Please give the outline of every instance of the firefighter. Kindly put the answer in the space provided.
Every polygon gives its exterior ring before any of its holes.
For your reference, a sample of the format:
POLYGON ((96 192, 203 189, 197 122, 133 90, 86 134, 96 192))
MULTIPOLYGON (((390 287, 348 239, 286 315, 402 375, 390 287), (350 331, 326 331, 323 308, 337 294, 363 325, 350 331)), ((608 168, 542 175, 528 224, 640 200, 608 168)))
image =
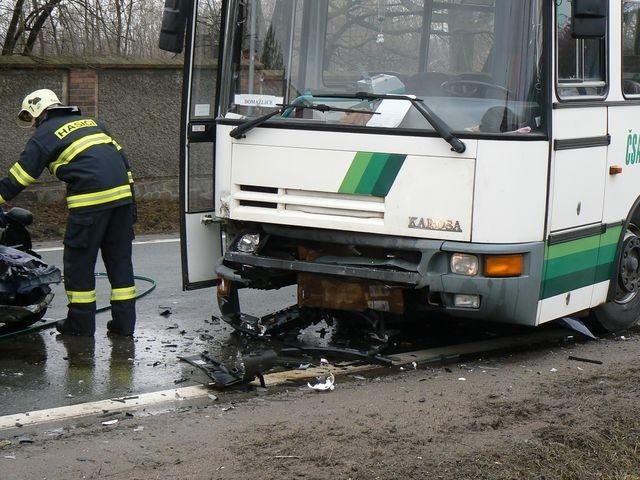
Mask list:
POLYGON ((100 248, 111 286, 112 319, 107 324, 109 334, 129 336, 133 334, 136 320, 135 307, 136 295, 131 257, 135 211, 133 179, 128 161, 121 147, 98 121, 82 116, 78 107, 64 106, 53 91, 45 89, 33 92, 24 99, 18 118, 19 125, 33 128, 33 133, 19 159, 10 169, 7 177, 0 181, 0 204, 9 201, 25 188, 35 183, 46 167, 53 175, 67 184, 66 197, 69 213, 64 240, 64 281, 68 302, 67 318, 57 323, 57 330, 64 335, 94 336, 95 330, 96 298, 94 270, 98 252, 100 248))

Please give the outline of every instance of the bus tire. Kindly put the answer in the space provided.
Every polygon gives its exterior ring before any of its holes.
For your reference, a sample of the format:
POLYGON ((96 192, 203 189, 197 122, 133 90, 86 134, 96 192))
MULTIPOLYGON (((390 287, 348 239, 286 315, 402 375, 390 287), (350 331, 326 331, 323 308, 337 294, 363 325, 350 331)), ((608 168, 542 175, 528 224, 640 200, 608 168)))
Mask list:
POLYGON ((640 321, 640 219, 636 213, 627 227, 622 243, 617 272, 614 298, 608 302, 595 308, 593 314, 598 325, 608 332, 618 332, 628 329, 640 321))

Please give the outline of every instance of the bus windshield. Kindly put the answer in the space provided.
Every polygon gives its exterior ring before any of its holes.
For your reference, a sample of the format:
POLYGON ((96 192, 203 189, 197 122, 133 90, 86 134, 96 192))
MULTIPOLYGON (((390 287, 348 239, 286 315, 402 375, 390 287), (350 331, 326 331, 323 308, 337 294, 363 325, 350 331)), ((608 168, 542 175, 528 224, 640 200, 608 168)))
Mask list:
POLYGON ((433 131, 433 127, 409 102, 397 97, 403 95, 419 98, 456 133, 531 134, 542 130, 544 90, 542 68, 543 0, 245 0, 232 3, 226 41, 222 114, 228 118, 252 118, 264 115, 281 105, 330 105, 338 109, 289 108, 267 120, 290 122, 433 131), (372 98, 364 99, 359 93, 370 93, 372 98), (340 109, 355 109, 359 112, 345 112, 340 109))

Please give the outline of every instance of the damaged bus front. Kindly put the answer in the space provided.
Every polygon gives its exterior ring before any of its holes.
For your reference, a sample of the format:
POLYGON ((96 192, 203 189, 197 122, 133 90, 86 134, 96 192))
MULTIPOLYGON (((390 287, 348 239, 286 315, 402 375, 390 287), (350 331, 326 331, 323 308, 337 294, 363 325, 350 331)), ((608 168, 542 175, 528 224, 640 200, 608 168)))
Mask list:
MULTIPOLYGON (((459 316, 534 325, 592 306, 595 277, 576 285, 549 277, 553 230, 566 231, 583 226, 580 219, 555 226, 549 199, 552 180, 551 127, 553 93, 552 43, 560 13, 577 17, 581 1, 559 7, 543 0, 233 0, 222 2, 187 2, 187 56, 183 124, 183 267, 186 288, 218 284, 218 297, 225 319, 237 327, 265 331, 295 318, 350 311, 378 317, 385 314, 406 316, 435 309, 459 316), (238 289, 276 289, 297 284, 298 307, 250 323, 238 302, 238 289), (574 303, 570 293, 589 287, 589 302, 580 290, 574 303)), ((608 241, 618 246, 620 227, 608 229, 608 241)), ((603 300, 609 299, 609 281, 606 277, 603 300)), ((616 274, 613 258, 605 276, 616 274)))

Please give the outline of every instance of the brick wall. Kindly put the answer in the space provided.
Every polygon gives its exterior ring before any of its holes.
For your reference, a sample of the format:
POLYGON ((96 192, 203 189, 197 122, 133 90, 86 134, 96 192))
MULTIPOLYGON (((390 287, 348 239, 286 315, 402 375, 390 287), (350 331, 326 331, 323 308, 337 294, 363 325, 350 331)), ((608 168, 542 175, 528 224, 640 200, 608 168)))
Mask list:
POLYGON ((69 69, 68 78, 68 82, 67 101, 69 105, 74 105, 79 106, 83 114, 90 117, 96 117, 98 114, 98 75, 96 70, 88 68, 82 69, 74 69, 69 69))

